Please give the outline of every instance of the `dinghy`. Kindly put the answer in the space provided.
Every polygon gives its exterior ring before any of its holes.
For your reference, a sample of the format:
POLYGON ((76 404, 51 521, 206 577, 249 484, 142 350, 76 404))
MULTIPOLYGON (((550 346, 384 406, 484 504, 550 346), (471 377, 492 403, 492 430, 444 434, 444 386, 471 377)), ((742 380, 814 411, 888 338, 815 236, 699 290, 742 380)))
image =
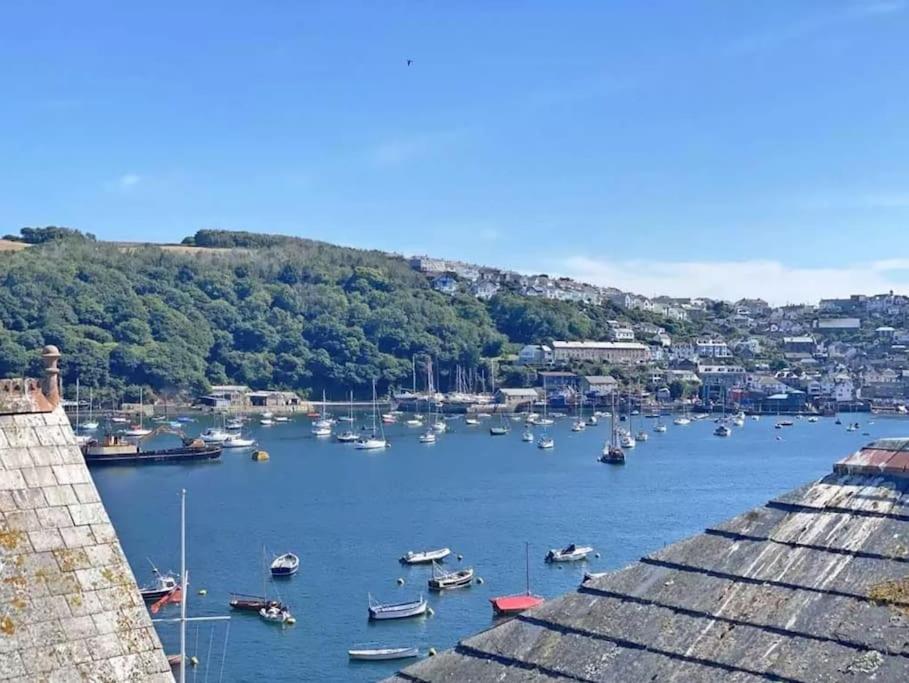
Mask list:
POLYGON ((432 576, 428 581, 428 586, 430 590, 437 591, 458 588, 471 585, 474 575, 474 570, 472 567, 454 571, 446 572, 433 561, 432 576))
POLYGON ((294 623, 292 615, 286 608, 275 605, 259 609, 259 616, 264 620, 268 622, 281 624, 290 623, 294 623))
POLYGON ((427 612, 428 604, 421 594, 418 600, 396 603, 380 603, 374 600, 370 594, 368 609, 369 619, 373 621, 382 620, 389 620, 409 618, 420 616, 427 612))
POLYGON ((290 576, 294 574, 298 571, 300 562, 299 557, 290 552, 277 556, 270 565, 270 570, 272 575, 277 577, 290 576))
POLYGON ((366 661, 381 661, 414 658, 419 657, 419 650, 415 647, 400 647, 396 648, 380 648, 352 649, 348 650, 348 655, 351 660, 366 661))
POLYGON ((429 564, 442 561, 451 554, 451 550, 445 546, 445 548, 415 552, 410 550, 398 560, 403 564, 408 564, 412 565, 419 564, 429 564))
POLYGON ((571 544, 561 549, 550 549, 545 558, 546 563, 563 562, 570 562, 584 560, 594 549, 589 546, 579 546, 571 544))

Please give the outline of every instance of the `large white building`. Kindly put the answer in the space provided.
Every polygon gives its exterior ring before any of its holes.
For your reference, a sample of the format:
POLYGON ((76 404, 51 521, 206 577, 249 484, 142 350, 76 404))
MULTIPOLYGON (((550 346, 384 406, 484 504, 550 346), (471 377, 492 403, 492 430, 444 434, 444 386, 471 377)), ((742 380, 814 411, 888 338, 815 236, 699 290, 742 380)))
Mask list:
POLYGON ((553 359, 556 363, 581 360, 588 360, 615 363, 632 363, 650 360, 650 349, 643 344, 634 342, 568 341, 553 341, 553 359))

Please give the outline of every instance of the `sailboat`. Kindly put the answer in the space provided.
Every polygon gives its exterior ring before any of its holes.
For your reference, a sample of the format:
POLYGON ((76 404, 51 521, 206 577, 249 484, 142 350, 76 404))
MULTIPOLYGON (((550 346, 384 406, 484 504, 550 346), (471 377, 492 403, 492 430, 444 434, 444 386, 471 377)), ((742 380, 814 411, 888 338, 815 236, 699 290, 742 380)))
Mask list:
POLYGON ((604 447, 598 462, 609 464, 625 464, 625 455, 623 450, 618 443, 618 433, 615 420, 616 411, 615 404, 615 397, 613 393, 612 402, 613 404, 611 414, 611 430, 610 439, 604 447))
MULTIPOLYGON (((351 443, 357 440, 356 434, 350 430, 347 430, 335 436, 336 440, 342 443, 351 443)), ((343 420, 349 423, 354 423, 353 410, 353 392, 351 390, 349 400, 349 415, 344 418, 339 418, 339 420, 343 420)))
POLYGON ((580 432, 586 429, 587 424, 584 420, 583 415, 583 396, 581 396, 579 401, 579 405, 577 418, 573 424, 571 428, 573 432, 580 432))
POLYGON ((720 437, 727 437, 731 436, 732 431, 728 425, 725 411, 726 403, 725 391, 721 391, 722 415, 718 425, 714 431, 714 435, 720 437))
POLYGON ((375 380, 373 380, 372 387, 372 431, 369 437, 361 437, 356 443, 356 448, 360 450, 376 450, 388 448, 389 443, 385 438, 384 433, 379 434, 377 431, 377 409, 376 386, 375 380))
MULTIPOLYGON (((90 387, 89 412, 89 419, 86 421, 79 424, 79 428, 83 431, 96 431, 99 426, 99 422, 93 419, 93 388, 90 387)), ((77 379, 77 387, 79 382, 77 379)))
POLYGON ((122 431, 122 435, 129 437, 141 437, 149 435, 153 431, 144 427, 144 411, 143 390, 140 386, 139 394, 140 402, 139 421, 138 425, 134 424, 131 425, 126 429, 122 431))
POLYGON ((330 437, 332 433, 332 422, 327 418, 326 411, 326 395, 323 389, 322 396, 322 407, 320 419, 314 422, 311 429, 313 435, 319 437, 330 437))
POLYGON ((262 595, 253 595, 238 593, 231 593, 231 597, 229 601, 229 606, 233 609, 240 611, 248 611, 258 613, 263 609, 269 609, 275 607, 281 609, 286 609, 286 606, 281 602, 279 594, 276 600, 268 596, 268 585, 266 580, 269 573, 266 569, 268 564, 265 546, 263 546, 262 568, 263 584, 263 588, 262 595))
POLYGON ((525 543, 525 574, 526 588, 523 594, 508 595, 495 597, 490 599, 493 610, 496 615, 503 616, 518 614, 530 609, 538 606, 544 602, 543 598, 532 594, 530 588, 529 565, 529 543, 525 543))
POLYGON ((544 397, 543 412, 543 416, 536 421, 536 424, 544 426, 544 432, 537 442, 537 447, 541 449, 550 449, 554 448, 554 440, 548 433, 547 425, 553 424, 553 420, 547 417, 548 398, 544 397))
POLYGON ((500 424, 496 425, 490 426, 489 431, 490 435, 495 436, 500 436, 507 435, 510 431, 510 426, 505 418, 504 413, 500 413, 500 424))

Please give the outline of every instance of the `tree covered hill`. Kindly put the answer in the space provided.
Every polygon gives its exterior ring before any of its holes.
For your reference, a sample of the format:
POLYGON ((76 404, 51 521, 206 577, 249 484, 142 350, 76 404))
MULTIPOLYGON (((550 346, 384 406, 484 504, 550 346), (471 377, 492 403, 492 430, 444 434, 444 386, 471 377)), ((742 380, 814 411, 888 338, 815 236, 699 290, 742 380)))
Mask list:
POLYGON ((0 376, 40 373, 36 350, 45 344, 56 344, 63 353, 64 382, 102 388, 99 395, 135 397, 140 385, 159 395, 204 391, 212 383, 244 383, 256 388, 284 388, 342 396, 350 388, 365 398, 374 377, 381 392, 390 385, 409 385, 414 354, 431 356, 442 374, 442 386, 456 365, 471 369, 516 348, 514 344, 561 338, 602 338, 606 319, 617 312, 606 308, 531 299, 504 292, 487 304, 467 295, 452 297, 433 291, 424 277, 410 269, 404 258, 380 252, 351 249, 299 238, 226 231, 201 231, 184 241, 185 249, 105 243, 69 230, 54 228, 52 233, 29 229, 27 250, 0 253, 0 376))

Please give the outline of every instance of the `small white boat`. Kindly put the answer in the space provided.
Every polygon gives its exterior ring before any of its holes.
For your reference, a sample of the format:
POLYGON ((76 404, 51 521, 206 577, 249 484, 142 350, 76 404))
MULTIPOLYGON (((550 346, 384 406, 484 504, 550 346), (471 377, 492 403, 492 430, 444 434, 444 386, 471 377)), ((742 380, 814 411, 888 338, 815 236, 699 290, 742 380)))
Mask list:
POLYGON ((667 426, 663 424, 657 424, 653 429, 654 432, 659 433, 663 433, 667 432, 667 426))
POLYGON ((246 448, 254 446, 256 442, 254 439, 244 438, 239 434, 228 434, 225 439, 221 443, 222 448, 246 448))
POLYGON ((429 604, 421 594, 418 600, 396 603, 379 603, 369 596, 368 614, 370 620, 386 620, 410 618, 420 616, 426 613, 429 604))
POLYGON ((732 419, 732 424, 737 427, 743 427, 745 424, 745 419, 742 417, 736 417, 732 419))
POLYGON ((259 609, 259 616, 264 620, 268 622, 281 624, 288 623, 293 623, 293 619, 291 613, 285 608, 273 605, 273 606, 259 609))
POLYGON ((636 438, 636 441, 641 442, 645 442, 648 440, 649 436, 646 432, 642 430, 643 431, 639 431, 635 438, 636 438))
POLYGON ((543 418, 538 418, 535 422, 536 425, 544 426, 553 425, 555 420, 545 417, 541 417, 543 418))
POLYGON ((273 561, 270 566, 270 571, 273 576, 281 577, 294 575, 298 571, 300 562, 299 557, 293 553, 288 552, 278 556, 273 561))
POLYGON ((231 433, 217 428, 207 428, 200 434, 199 438, 206 443, 215 443, 219 444, 222 443, 231 436, 231 433))
POLYGON ((423 427, 423 420, 412 418, 405 421, 405 425, 409 427, 423 427))
POLYGON ((458 570, 447 572, 442 569, 434 562, 432 576, 428 581, 429 590, 440 591, 469 586, 471 585, 474 575, 474 569, 470 567, 458 570))
POLYGON ((594 549, 589 546, 578 546, 575 544, 571 544, 561 549, 550 549, 544 560, 549 563, 558 562, 568 562, 584 560, 594 549))
POLYGON ((573 423, 571 430, 574 432, 580 432, 586 430, 586 423, 582 420, 578 420, 573 423))
POLYGON ((752 415, 751 419, 754 421, 758 421, 760 420, 760 416, 758 415, 752 415))
POLYGON ((596 426, 598 423, 598 418, 596 415, 592 415, 587 418, 586 422, 588 426, 596 426))
POLYGON ((392 413, 386 413, 381 415, 381 419, 383 423, 388 424, 393 424, 397 422, 397 416, 392 413))
POLYGON ((817 423, 818 421, 818 417, 814 416, 812 416, 808 418, 808 422, 811 423, 817 423))
POLYGON ((584 576, 581 583, 583 584, 588 582, 594 580, 607 576, 609 572, 585 572, 584 576))
POLYGON ((386 439, 375 436, 359 438, 356 443, 356 448, 360 450, 373 450, 384 449, 388 447, 388 443, 386 439))
POLYGON ((443 420, 438 420, 432 424, 432 429, 437 433, 442 433, 446 432, 448 428, 447 423, 443 420))
POLYGON ((720 424, 714 431, 714 436, 725 437, 730 437, 732 432, 730 428, 724 424, 720 424))
POLYGON ((522 435, 522 441, 527 443, 532 442, 534 441, 534 437, 533 433, 529 430, 525 430, 522 435))
POLYGON ((135 425, 121 431, 122 435, 128 437, 141 437, 148 436, 152 430, 150 429, 135 425))
POLYGON ((225 424, 226 430, 239 430, 243 428, 244 424, 243 420, 239 418, 235 418, 228 420, 225 424))
POLYGON ((538 448, 543 449, 550 449, 554 448, 554 438, 546 436, 542 436, 537 443, 538 448))
POLYGON ((311 429, 312 434, 317 437, 330 437, 332 433, 332 429, 330 425, 318 425, 316 422, 311 429))
POLYGON ((78 428, 84 431, 96 431, 100 425, 97 421, 87 421, 80 424, 78 428))
POLYGON ((117 424, 126 424, 129 422, 128 418, 120 416, 115 416, 111 418, 111 422, 117 424))
POLYGON ((273 419, 274 417, 274 413, 270 411, 266 411, 262 413, 261 412, 261 417, 267 419, 273 419))
POLYGON ((259 420, 260 425, 265 426, 271 426, 274 424, 274 420, 272 418, 264 417, 259 420))
POLYGON ((357 441, 358 437, 354 432, 350 431, 345 431, 335 436, 337 441, 343 443, 351 443, 357 441))
POLYGON ((673 424, 680 426, 685 426, 690 425, 691 421, 689 418, 682 416, 673 420, 673 424))
POLYGON ((348 650, 348 655, 351 660, 366 661, 382 661, 415 658, 419 656, 419 650, 415 647, 399 647, 395 648, 374 648, 352 649, 348 650))
POLYGON ((403 564, 407 564, 411 565, 420 564, 429 564, 442 561, 451 554, 451 550, 447 547, 438 549, 414 552, 415 551, 409 551, 398 560, 403 564))
POLYGON ((627 433, 620 436, 620 446, 624 449, 630 449, 636 447, 636 441, 634 437, 627 433))
POLYGON ((329 419, 319 419, 312 423, 313 428, 320 427, 326 427, 331 428, 333 421, 329 419))
POLYGON ((477 425, 479 424, 479 420, 477 418, 473 417, 465 417, 464 421, 466 425, 471 426, 477 425))
POLYGON ((286 423, 290 421, 290 418, 287 416, 277 416, 273 418, 273 419, 275 423, 286 423))
POLYGON ((437 439, 436 433, 432 430, 428 430, 419 436, 418 439, 420 443, 428 444, 432 444, 436 443, 437 439))

